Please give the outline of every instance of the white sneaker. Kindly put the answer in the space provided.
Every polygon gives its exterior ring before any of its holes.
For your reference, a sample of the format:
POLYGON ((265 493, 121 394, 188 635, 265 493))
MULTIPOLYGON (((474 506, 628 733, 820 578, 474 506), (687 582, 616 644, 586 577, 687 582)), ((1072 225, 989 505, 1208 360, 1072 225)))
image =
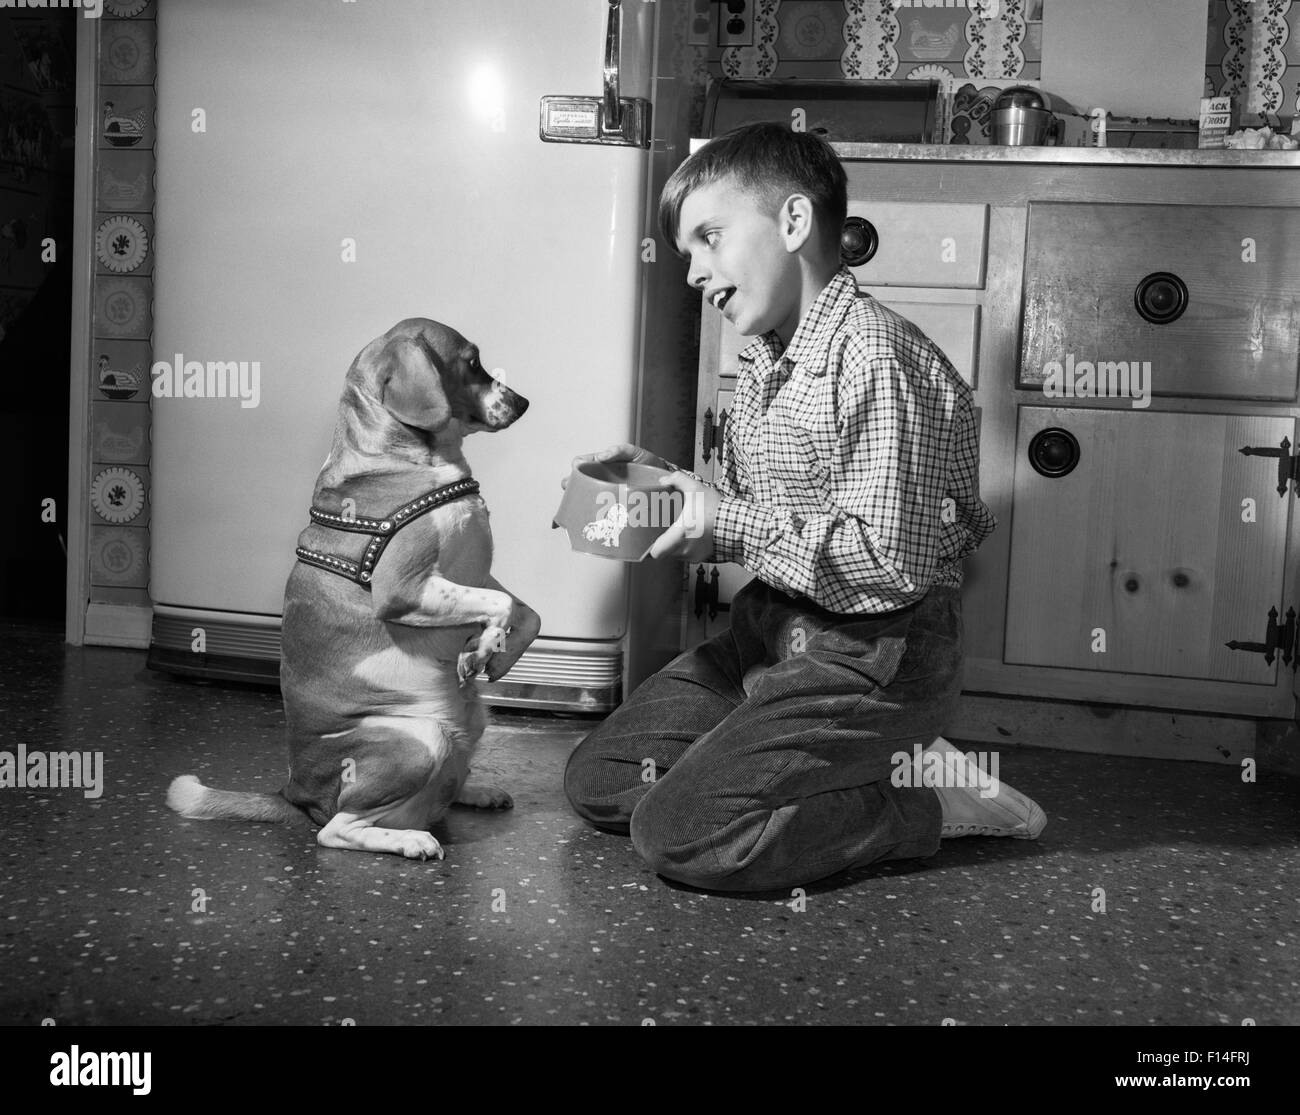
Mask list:
POLYGON ((1037 839, 1047 824, 1047 816, 1038 804, 1003 781, 997 780, 997 792, 989 796, 981 796, 981 785, 988 786, 988 776, 957 748, 942 737, 937 738, 923 750, 946 752, 945 762, 949 764, 960 761, 966 764, 965 786, 934 786, 942 807, 941 839, 971 836, 1005 836, 1023 839, 1037 839))

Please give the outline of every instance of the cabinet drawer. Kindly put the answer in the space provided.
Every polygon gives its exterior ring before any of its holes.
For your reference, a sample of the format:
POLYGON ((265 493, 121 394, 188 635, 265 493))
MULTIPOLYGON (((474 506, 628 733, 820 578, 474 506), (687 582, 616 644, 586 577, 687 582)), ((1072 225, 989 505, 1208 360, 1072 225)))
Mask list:
POLYGON ((865 263, 852 269, 860 284, 866 285, 980 288, 984 281, 987 206, 982 204, 849 201, 848 216, 868 220, 878 241, 875 254, 865 263))
POLYGON ((979 307, 975 305, 931 302, 912 302, 883 291, 876 294, 879 301, 911 321, 941 349, 965 381, 972 387, 976 387, 976 364, 978 348, 979 307))
POLYGON ((1020 387, 1065 386, 1065 396, 1094 397, 1103 393, 1100 381, 1087 382, 1099 363, 1142 367, 1152 394, 1270 400, 1295 399, 1300 351, 1300 210, 1276 208, 1055 203, 1030 204, 1024 276, 1024 319, 1020 387), (1145 280, 1162 274, 1168 277, 1148 285, 1146 316, 1139 307, 1145 280), (1160 324, 1161 311, 1177 315, 1160 324))

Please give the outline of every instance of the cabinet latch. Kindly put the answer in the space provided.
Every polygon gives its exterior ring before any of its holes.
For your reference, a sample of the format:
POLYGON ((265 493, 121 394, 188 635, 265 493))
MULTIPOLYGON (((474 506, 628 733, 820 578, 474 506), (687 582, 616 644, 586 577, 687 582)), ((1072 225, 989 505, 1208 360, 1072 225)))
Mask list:
POLYGON ((1280 650, 1283 663, 1290 665, 1294 672, 1300 664, 1300 645, 1296 642, 1300 634, 1297 630, 1295 607, 1288 607, 1285 624, 1278 626, 1278 608, 1272 606, 1269 610, 1265 641, 1261 643, 1232 640, 1225 644, 1229 649, 1263 653, 1266 664, 1273 665, 1276 651, 1280 650))
MULTIPOLYGON (((1292 456, 1290 452, 1291 444, 1288 438, 1284 436, 1278 448, 1266 447, 1243 447, 1238 450, 1242 455, 1253 456, 1277 457, 1278 462, 1277 471, 1278 477, 1277 490, 1280 496, 1286 496, 1288 482, 1293 483, 1300 479, 1300 457, 1292 456)), ((1300 486, 1295 493, 1300 497, 1300 486)))
POLYGON ((703 461, 707 464, 715 451, 720 454, 726 425, 729 417, 729 412, 725 410, 720 410, 715 424, 714 414, 711 408, 706 408, 702 422, 702 432, 701 453, 703 461))

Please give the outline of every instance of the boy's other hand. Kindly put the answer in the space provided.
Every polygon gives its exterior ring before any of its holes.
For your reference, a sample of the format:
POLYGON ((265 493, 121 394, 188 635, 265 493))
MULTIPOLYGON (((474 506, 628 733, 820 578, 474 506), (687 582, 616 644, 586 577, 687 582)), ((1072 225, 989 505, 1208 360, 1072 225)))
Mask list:
MULTIPOLYGON (((661 458, 647 450, 627 443, 621 443, 609 447, 599 452, 577 456, 572 461, 571 468, 576 469, 580 464, 593 461, 606 462, 626 462, 652 465, 658 467, 668 467, 668 463, 661 458)), ((567 476, 561 482, 562 489, 567 488, 567 476)))
POLYGON ((660 479, 661 486, 683 492, 684 504, 681 515, 655 542, 649 551, 651 558, 672 557, 689 562, 705 561, 712 556, 714 549, 713 537, 714 523, 721 497, 717 490, 680 470, 660 479))

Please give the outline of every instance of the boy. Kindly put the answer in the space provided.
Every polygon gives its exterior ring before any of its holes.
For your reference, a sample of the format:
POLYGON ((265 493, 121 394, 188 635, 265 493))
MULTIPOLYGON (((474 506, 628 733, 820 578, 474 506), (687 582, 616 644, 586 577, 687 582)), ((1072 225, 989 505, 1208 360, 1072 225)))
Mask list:
MULTIPOLYGON (((732 415, 726 429, 716 489, 679 470, 663 481, 686 495, 686 509, 650 552, 654 557, 739 562, 756 575, 732 601, 730 630, 680 656, 647 681, 573 751, 565 772, 565 790, 575 810, 598 827, 629 834, 638 853, 660 874, 697 887, 741 891, 785 889, 875 861, 932 855, 942 836, 1006 835, 1035 839, 1047 821, 1040 807, 1003 783, 977 789, 974 769, 953 787, 932 788, 920 778, 920 748, 943 751, 942 761, 968 767, 963 755, 937 735, 952 714, 962 685, 961 562, 997 525, 978 493, 978 443, 970 390, 940 351, 911 323, 857 292, 853 276, 839 261, 839 239, 846 212, 846 176, 834 152, 820 138, 773 124, 756 124, 712 141, 680 166, 665 186, 658 209, 663 234, 689 262, 688 280, 752 343, 742 354, 732 415), (902 781, 890 776, 916 754, 916 768, 902 781)), ((675 466, 634 446, 616 446, 593 456, 675 466)))

